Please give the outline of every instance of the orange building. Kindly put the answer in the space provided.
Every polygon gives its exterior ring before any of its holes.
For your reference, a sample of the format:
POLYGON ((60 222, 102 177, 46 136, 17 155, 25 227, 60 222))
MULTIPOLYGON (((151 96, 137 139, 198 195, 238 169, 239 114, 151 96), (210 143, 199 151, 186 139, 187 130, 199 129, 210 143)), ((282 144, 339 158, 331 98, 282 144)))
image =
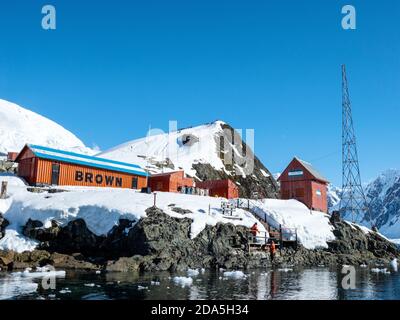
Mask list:
POLYGON ((277 180, 280 181, 281 199, 295 199, 305 204, 310 209, 324 212, 328 212, 327 195, 327 190, 328 180, 323 177, 317 170, 313 168, 311 164, 295 157, 277 180))
POLYGON ((23 178, 31 185, 49 185, 72 186, 83 186, 106 187, 138 189, 146 187, 147 173, 140 166, 97 157, 35 145, 26 145, 18 155, 16 159, 18 163, 18 175, 23 178))
POLYGON ((209 191, 209 195, 215 197, 223 197, 229 199, 239 198, 239 189, 237 185, 232 181, 228 179, 223 179, 225 180, 209 180, 201 182, 196 182, 196 187, 198 187, 202 189, 208 189, 209 191))
POLYGON ((148 184, 152 191, 175 192, 181 192, 182 187, 194 187, 194 180, 191 178, 185 177, 184 171, 174 171, 176 172, 171 172, 151 175, 149 178, 148 184))

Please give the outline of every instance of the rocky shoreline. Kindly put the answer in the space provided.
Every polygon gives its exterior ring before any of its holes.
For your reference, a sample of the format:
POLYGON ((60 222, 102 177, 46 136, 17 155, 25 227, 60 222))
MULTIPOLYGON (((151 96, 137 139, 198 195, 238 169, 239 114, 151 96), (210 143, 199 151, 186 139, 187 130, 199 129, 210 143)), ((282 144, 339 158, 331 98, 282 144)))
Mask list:
MULTIPOLYGON (((328 248, 309 250, 301 246, 297 248, 284 248, 278 252, 273 262, 271 262, 268 252, 258 251, 248 252, 247 228, 230 224, 218 224, 214 226, 208 226, 194 239, 190 238, 191 219, 185 218, 173 218, 157 208, 153 207, 146 210, 147 217, 137 222, 122 219, 106 236, 97 236, 88 229, 84 220, 78 219, 61 228, 54 220, 50 228, 45 229, 39 221, 29 220, 22 231, 25 235, 40 242, 40 246, 35 251, 20 253, 0 251, 0 269, 9 271, 50 264, 59 269, 102 270, 110 272, 184 270, 188 268, 235 269, 286 267, 300 266, 304 267, 365 264, 373 266, 388 264, 392 259, 400 256, 398 248, 376 232, 365 233, 362 229, 334 217, 331 219, 336 239, 328 244, 328 248)), ((8 222, 0 217, 1 225, 5 226, 8 222)))

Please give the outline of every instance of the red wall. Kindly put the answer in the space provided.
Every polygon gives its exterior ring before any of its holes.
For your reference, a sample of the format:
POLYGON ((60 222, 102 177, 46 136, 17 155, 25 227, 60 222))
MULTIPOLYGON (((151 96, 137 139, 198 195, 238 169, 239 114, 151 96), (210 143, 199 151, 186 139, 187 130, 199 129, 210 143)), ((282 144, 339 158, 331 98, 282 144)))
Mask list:
POLYGON ((305 204, 308 208, 319 211, 326 212, 328 211, 327 200, 327 182, 317 181, 313 175, 304 168, 300 162, 294 159, 279 177, 281 193, 281 199, 287 200, 288 199, 295 199, 305 204), (289 171, 302 170, 304 175, 294 176, 289 176, 289 171), (320 190, 321 196, 317 195, 317 190, 320 190))
POLYGON ((186 178, 183 171, 179 171, 170 173, 153 175, 154 176, 149 177, 149 185, 152 191, 173 192, 178 192, 179 187, 194 187, 194 182, 192 178, 186 178))
POLYGON ((239 190, 235 183, 230 180, 226 179, 224 180, 215 180, 199 182, 196 183, 196 187, 209 190, 209 195, 215 197, 223 197, 229 199, 238 198, 239 196, 239 190))

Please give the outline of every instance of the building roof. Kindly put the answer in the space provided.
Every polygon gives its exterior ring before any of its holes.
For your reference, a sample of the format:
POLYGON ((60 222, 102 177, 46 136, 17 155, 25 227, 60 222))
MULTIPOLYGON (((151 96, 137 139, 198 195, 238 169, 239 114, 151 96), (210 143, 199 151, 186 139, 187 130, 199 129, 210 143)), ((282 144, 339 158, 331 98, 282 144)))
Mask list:
MULTIPOLYGON (((91 156, 68 151, 54 149, 52 148, 36 145, 31 144, 27 144, 24 148, 29 148, 37 158, 52 160, 69 163, 108 170, 138 175, 141 176, 148 176, 147 172, 142 168, 139 165, 116 161, 114 160, 106 159, 94 156, 91 156)), ((22 150, 18 156, 17 161, 22 152, 22 150)))
POLYGON ((179 170, 177 171, 172 171, 160 173, 156 173, 149 175, 152 177, 169 176, 173 174, 175 174, 179 173, 184 175, 184 171, 183 170, 179 170))
POLYGON ((294 158, 301 163, 306 169, 307 170, 318 180, 325 182, 329 182, 322 174, 313 167, 310 163, 303 160, 297 157, 294 158))

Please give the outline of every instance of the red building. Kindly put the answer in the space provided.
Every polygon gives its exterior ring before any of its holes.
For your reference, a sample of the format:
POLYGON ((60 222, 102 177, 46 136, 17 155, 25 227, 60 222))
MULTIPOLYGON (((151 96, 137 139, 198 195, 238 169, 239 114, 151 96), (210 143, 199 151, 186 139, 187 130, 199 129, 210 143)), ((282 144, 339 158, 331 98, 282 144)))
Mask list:
POLYGON ((8 152, 7 157, 7 161, 14 162, 15 162, 16 159, 18 155, 18 152, 8 152))
POLYGON ((151 175, 148 181, 148 185, 152 191, 175 192, 180 192, 182 187, 194 187, 194 182, 192 178, 185 177, 184 171, 174 171, 176 172, 171 172, 151 175))
POLYGON ((92 156, 41 146, 28 144, 24 147, 15 160, 18 164, 18 176, 22 177, 31 185, 76 186, 121 188, 140 189, 146 186, 147 175, 146 171, 136 164, 125 163, 108 159, 92 156))
POLYGON ((210 196, 219 197, 223 197, 229 199, 239 198, 239 190, 236 184, 232 181, 228 179, 224 179, 226 180, 210 180, 196 183, 196 187, 203 189, 207 189, 209 190, 209 194, 210 196))
POLYGON ((310 209, 324 212, 328 212, 327 197, 327 186, 329 182, 319 172, 313 168, 311 164, 295 157, 284 171, 279 177, 281 194, 281 199, 296 199, 304 204, 310 209))

